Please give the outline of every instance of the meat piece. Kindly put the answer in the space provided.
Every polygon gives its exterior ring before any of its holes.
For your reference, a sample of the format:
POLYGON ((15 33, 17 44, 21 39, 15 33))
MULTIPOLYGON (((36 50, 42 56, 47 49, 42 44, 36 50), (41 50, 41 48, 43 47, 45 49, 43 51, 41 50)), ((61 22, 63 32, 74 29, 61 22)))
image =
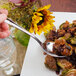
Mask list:
POLYGON ((65 35, 65 30, 62 30, 58 29, 57 31, 58 37, 61 37, 65 35))
POLYGON ((67 69, 67 70, 73 67, 72 65, 73 64, 68 61, 69 60, 63 59, 57 59, 57 64, 63 69, 67 69))
POLYGON ((66 40, 71 37, 71 34, 69 33, 65 33, 64 37, 65 37, 66 40))
POLYGON ((67 29, 68 29, 70 25, 68 21, 64 22, 66 23, 61 24, 59 28, 67 31, 67 29))
POLYGON ((48 55, 45 57, 45 64, 48 68, 53 70, 57 70, 56 61, 52 56, 48 55))
POLYGON ((73 26, 76 27, 76 20, 73 21, 73 26))
POLYGON ((55 42, 54 46, 53 44, 53 48, 54 54, 56 51, 56 54, 61 55, 70 56, 72 53, 72 49, 71 45, 68 45, 64 39, 57 39, 55 42))
POLYGON ((66 31, 70 33, 74 36, 74 35, 76 32, 76 27, 71 27, 73 28, 70 28, 66 31))
POLYGON ((51 30, 46 38, 51 41, 55 41, 53 40, 57 39, 57 35, 56 31, 51 30))

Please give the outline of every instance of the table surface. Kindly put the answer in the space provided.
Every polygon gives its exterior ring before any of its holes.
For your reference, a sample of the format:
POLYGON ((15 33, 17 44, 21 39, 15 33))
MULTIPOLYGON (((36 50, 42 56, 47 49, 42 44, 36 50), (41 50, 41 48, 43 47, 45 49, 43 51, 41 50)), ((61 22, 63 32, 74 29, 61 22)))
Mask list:
POLYGON ((18 64, 19 68, 17 68, 17 70, 16 74, 20 74, 21 72, 22 66, 23 64, 26 51, 26 47, 22 45, 15 39, 14 40, 16 47, 17 51, 16 49, 17 53, 16 64, 18 64))

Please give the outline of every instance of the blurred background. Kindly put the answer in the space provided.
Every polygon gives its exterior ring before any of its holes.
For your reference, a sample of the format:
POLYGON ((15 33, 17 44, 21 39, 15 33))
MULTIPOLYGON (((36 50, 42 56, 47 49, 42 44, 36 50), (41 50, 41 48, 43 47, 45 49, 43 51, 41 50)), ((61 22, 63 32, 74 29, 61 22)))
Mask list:
MULTIPOLYGON (((41 6, 39 7, 46 5, 51 4, 51 6, 50 11, 57 12, 76 12, 76 0, 37 0, 38 2, 38 6, 41 6)), ((16 62, 19 66, 17 73, 18 74, 22 73, 21 72, 22 67, 25 56, 26 51, 27 47, 26 47, 21 44, 14 38, 14 41, 16 45, 17 51, 17 61, 16 62)), ((6 0, 0 0, 0 4, 6 3, 8 1, 6 0)))
POLYGON ((39 0, 40 6, 45 6, 43 5, 51 4, 51 6, 50 11, 54 11, 67 12, 76 12, 76 0, 39 0))

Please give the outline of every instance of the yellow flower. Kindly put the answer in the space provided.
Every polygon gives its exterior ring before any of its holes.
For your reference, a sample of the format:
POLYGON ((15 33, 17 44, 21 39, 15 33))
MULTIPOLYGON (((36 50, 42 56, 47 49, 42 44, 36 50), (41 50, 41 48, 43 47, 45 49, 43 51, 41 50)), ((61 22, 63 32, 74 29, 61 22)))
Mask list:
POLYGON ((48 10, 49 9, 51 5, 48 5, 37 9, 37 11, 33 13, 31 26, 30 30, 31 34, 33 32, 39 34, 39 35, 43 32, 47 33, 47 32, 51 30, 49 29, 52 29, 54 25, 53 22, 54 24, 54 19, 53 21, 54 16, 50 15, 53 13, 48 10))

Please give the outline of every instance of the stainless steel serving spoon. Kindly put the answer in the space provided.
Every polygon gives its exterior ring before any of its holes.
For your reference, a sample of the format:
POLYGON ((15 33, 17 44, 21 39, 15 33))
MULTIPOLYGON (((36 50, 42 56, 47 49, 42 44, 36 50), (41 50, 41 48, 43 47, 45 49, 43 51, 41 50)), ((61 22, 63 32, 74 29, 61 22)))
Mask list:
MULTIPOLYGON (((43 53, 44 51, 45 53, 54 57, 60 57, 58 58, 66 57, 64 56, 59 56, 55 54, 51 53, 44 48, 44 44, 33 34, 32 34, 25 29, 14 22, 12 20, 8 19, 6 20, 5 21, 5 22, 18 29, 22 31, 30 36, 36 40, 40 45, 43 49, 43 53)), ((52 46, 50 42, 47 46, 47 47, 52 46)))

